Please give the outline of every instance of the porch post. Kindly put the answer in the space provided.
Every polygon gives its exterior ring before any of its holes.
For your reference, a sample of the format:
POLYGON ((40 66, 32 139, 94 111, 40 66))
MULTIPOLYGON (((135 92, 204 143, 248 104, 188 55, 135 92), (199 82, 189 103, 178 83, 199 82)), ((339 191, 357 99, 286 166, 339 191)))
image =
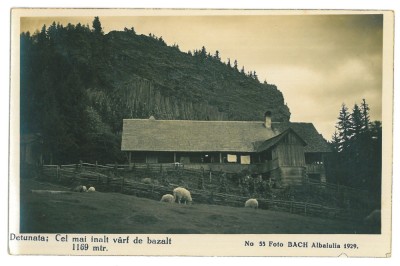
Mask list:
POLYGON ((222 153, 220 151, 219 156, 219 162, 222 163, 222 153))
POLYGON ((174 152, 174 164, 176 161, 176 152, 174 152))
POLYGON ((129 166, 131 163, 132 152, 130 150, 128 153, 129 166))

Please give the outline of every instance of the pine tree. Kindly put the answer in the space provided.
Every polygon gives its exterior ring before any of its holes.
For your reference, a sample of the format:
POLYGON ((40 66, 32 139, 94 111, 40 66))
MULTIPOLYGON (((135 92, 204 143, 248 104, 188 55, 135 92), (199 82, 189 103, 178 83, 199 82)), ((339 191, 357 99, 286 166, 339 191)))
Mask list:
POLYGON ((367 104, 365 99, 363 99, 361 105, 361 118, 363 127, 362 128, 363 131, 369 131, 370 119, 369 115, 369 111, 370 109, 368 104, 367 104))
POLYGON ((238 70, 238 63, 236 59, 234 62, 234 69, 237 70, 238 70))
POLYGON ((161 44, 166 45, 165 41, 163 39, 161 35, 158 39, 158 40, 161 44))
POLYGON ((331 143, 334 150, 334 151, 339 152, 340 150, 340 140, 338 132, 335 129, 333 136, 332 134, 332 139, 331 143))
POLYGON ((205 46, 202 46, 201 52, 200 53, 201 57, 206 58, 207 56, 207 52, 205 46))
POLYGON ((94 33, 99 35, 103 35, 104 33, 102 28, 101 23, 98 16, 96 16, 93 21, 92 26, 94 30, 94 33))
POLYGON ((350 131, 351 139, 355 140, 359 138, 362 131, 363 126, 362 115, 360 110, 357 104, 355 104, 353 108, 352 113, 350 119, 351 124, 350 131))
POLYGON ((351 135, 351 126, 350 115, 348 112, 348 108, 344 105, 346 104, 342 104, 338 119, 339 119, 336 126, 337 130, 338 130, 340 142, 340 146, 339 150, 341 151, 345 151, 349 147, 349 143, 351 135))
POLYGON ((219 53, 219 52, 217 49, 214 56, 215 59, 220 60, 221 59, 219 53))
POLYGON ((256 71, 254 71, 253 74, 253 78, 258 81, 258 77, 256 73, 256 71))

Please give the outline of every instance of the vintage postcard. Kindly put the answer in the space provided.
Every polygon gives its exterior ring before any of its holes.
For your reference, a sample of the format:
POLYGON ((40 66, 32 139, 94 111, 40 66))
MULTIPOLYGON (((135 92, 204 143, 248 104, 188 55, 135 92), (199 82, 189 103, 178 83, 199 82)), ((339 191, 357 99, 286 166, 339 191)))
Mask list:
POLYGON ((8 241, 10 254, 81 255, 245 256, 390 257, 392 252, 391 194, 392 188, 393 72, 394 15, 392 11, 312 10, 273 10, 101 9, 21 9, 12 9, 11 50, 9 224, 8 241))

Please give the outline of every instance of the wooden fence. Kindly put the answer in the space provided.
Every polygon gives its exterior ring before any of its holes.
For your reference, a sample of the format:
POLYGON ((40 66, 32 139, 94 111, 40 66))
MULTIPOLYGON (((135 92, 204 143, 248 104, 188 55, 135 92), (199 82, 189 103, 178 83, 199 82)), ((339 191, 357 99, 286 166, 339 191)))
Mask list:
POLYGON ((325 188, 337 191, 344 191, 350 193, 355 193, 368 194, 368 191, 360 189, 350 187, 338 184, 335 184, 326 182, 322 182, 317 180, 311 179, 306 179, 306 183, 307 183, 310 185, 315 186, 321 188, 325 188))
MULTIPOLYGON (((97 191, 112 192, 117 192, 159 200, 161 196, 167 193, 172 193, 173 188, 181 185, 171 182, 167 183, 155 182, 149 184, 141 182, 141 177, 151 174, 156 174, 161 177, 169 172, 177 175, 195 177, 206 179, 206 182, 213 183, 212 178, 217 179, 221 176, 222 172, 203 171, 188 169, 184 169, 171 165, 149 164, 139 164, 135 166, 111 164, 103 165, 84 163, 79 164, 61 165, 44 165, 42 168, 42 177, 50 181, 72 186, 75 183, 85 184, 95 186, 97 191)), ((272 210, 289 212, 295 214, 342 219, 358 219, 366 214, 357 211, 349 209, 328 207, 321 204, 306 202, 258 198, 259 208, 272 210)), ((225 193, 220 193, 213 190, 199 189, 192 185, 189 188, 195 203, 200 203, 243 207, 248 197, 225 193)), ((312 180, 308 180, 308 184, 312 186, 323 187, 329 189, 343 189, 352 190, 343 186, 338 186, 333 184, 316 182, 312 180)))

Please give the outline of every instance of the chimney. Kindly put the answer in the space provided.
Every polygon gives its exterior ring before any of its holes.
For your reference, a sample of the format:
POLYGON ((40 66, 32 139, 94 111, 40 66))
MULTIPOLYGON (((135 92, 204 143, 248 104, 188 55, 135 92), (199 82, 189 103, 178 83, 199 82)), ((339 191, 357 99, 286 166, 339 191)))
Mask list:
POLYGON ((266 111, 264 115, 264 124, 265 128, 270 129, 271 129, 271 111, 266 111))

